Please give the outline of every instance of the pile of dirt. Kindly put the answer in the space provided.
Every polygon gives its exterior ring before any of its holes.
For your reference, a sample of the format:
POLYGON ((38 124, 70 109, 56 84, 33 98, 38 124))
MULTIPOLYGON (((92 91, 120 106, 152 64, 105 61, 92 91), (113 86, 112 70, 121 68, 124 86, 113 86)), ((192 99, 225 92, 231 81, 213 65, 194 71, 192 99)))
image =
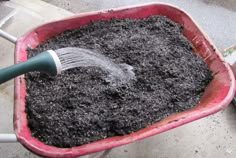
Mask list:
POLYGON ((33 136, 47 144, 59 147, 69 147, 76 146, 108 137, 127 134, 136 131, 162 119, 170 114, 186 110, 197 104, 206 86, 212 78, 211 73, 206 65, 201 58, 194 54, 190 43, 183 35, 181 26, 162 16, 153 16, 141 19, 113 19, 106 21, 91 22, 85 26, 72 30, 67 31, 48 40, 41 44, 36 48, 28 51, 29 58, 40 52, 50 49, 56 49, 66 47, 77 47, 95 50, 103 54, 113 60, 116 64, 125 63, 131 65, 136 76, 136 80, 132 80, 129 84, 122 85, 115 87, 106 82, 104 78, 105 72, 98 68, 92 67, 75 68, 64 72, 57 77, 52 77, 36 72, 30 73, 26 75, 27 86, 26 109, 28 120, 28 124, 33 136))

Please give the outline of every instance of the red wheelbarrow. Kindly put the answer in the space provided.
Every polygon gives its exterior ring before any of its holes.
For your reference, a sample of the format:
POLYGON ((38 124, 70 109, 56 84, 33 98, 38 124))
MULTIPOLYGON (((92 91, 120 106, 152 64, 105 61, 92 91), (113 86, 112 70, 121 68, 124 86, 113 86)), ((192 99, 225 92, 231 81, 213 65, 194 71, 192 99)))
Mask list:
MULTIPOLYGON (((225 60, 221 53, 205 33, 200 28, 192 18, 185 12, 174 6, 162 3, 151 3, 147 4, 116 9, 105 10, 80 14, 64 19, 44 24, 33 29, 17 39, 15 50, 15 63, 23 61, 27 59, 27 47, 34 48, 42 42, 66 30, 73 29, 85 25, 91 21, 106 20, 113 18, 140 18, 147 17, 151 15, 162 15, 184 26, 183 33, 193 45, 195 53, 199 55, 206 63, 213 74, 214 78, 205 89, 204 93, 200 99, 199 103, 192 108, 183 112, 176 113, 169 116, 160 121, 146 127, 136 132, 122 136, 117 136, 104 139, 87 144, 68 148, 60 148, 47 145, 32 136, 29 128, 27 124, 27 116, 25 112, 26 83, 23 75, 15 79, 14 127, 15 133, 18 141, 31 151, 39 155, 47 157, 75 157, 100 151, 112 148, 133 142, 174 128, 215 113, 228 105, 234 97, 235 89, 235 78, 232 70, 229 64, 225 60)), ((14 41, 14 38, 8 38, 9 40, 14 41)))

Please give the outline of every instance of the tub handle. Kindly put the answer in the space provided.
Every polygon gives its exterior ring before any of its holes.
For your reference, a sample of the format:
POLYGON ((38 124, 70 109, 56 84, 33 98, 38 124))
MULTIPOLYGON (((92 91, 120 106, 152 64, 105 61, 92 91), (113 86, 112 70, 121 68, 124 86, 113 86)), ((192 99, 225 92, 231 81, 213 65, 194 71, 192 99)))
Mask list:
POLYGON ((11 35, 8 33, 0 29, 0 36, 9 41, 15 44, 17 40, 17 38, 15 36, 11 35))
POLYGON ((17 138, 15 134, 0 134, 0 143, 12 143, 17 142, 17 138))

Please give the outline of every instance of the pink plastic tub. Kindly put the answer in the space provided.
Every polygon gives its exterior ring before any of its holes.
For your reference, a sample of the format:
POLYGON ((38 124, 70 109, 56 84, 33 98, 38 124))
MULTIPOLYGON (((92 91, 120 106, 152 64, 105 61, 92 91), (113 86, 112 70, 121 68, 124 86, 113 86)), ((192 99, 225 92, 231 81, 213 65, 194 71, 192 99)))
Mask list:
POLYGON ((26 89, 24 77, 23 75, 15 79, 15 93, 14 116, 14 128, 18 141, 24 145, 27 148, 37 154, 48 157, 75 157, 96 152, 130 143, 171 129, 193 121, 214 113, 227 106, 233 98, 235 90, 235 79, 233 73, 228 64, 224 62, 222 55, 209 38, 199 27, 189 15, 183 11, 171 5, 160 3, 150 3, 144 5, 134 6, 122 8, 99 11, 80 14, 64 19, 57 21, 50 22, 35 28, 20 37, 17 41, 15 52, 15 63, 26 60, 27 58, 26 52, 27 46, 35 47, 42 42, 66 30, 76 28, 86 24, 92 20, 95 21, 103 19, 108 20, 113 17, 120 18, 141 18, 153 15, 163 15, 184 26, 183 34, 191 41, 195 48, 195 52, 203 58, 213 73, 214 78, 206 88, 204 93, 199 102, 194 108, 183 112, 173 114, 162 120, 138 131, 128 135, 112 137, 93 142, 88 144, 69 148, 59 148, 52 146, 46 145, 30 135, 31 133, 27 125, 27 116, 25 112, 25 103, 26 89))

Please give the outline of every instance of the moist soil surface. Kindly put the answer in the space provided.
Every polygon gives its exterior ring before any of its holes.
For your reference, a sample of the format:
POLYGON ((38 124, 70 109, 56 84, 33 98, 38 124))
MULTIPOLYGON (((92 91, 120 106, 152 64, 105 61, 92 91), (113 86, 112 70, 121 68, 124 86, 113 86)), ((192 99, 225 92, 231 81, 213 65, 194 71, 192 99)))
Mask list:
POLYGON ((70 147, 84 144, 108 137, 127 134, 136 131, 160 120, 173 113, 179 112, 191 108, 198 103, 199 99, 205 88, 212 78, 211 73, 202 59, 193 53, 192 45, 183 35, 181 26, 162 16, 153 16, 137 20, 129 19, 113 19, 106 21, 91 22, 85 26, 73 30, 69 30, 46 41, 38 46, 37 48, 28 50, 28 57, 32 57, 38 53, 50 49, 54 50, 65 47, 77 47, 95 50, 103 54, 111 59, 118 64, 125 63, 131 65, 135 74, 136 78, 128 83, 114 87, 105 80, 106 73, 100 69, 95 67, 86 67, 76 68, 66 71, 56 77, 50 77, 42 73, 33 72, 26 75, 27 88, 26 105, 26 109, 28 120, 28 124, 33 136, 37 138, 46 144, 59 147, 70 147))

